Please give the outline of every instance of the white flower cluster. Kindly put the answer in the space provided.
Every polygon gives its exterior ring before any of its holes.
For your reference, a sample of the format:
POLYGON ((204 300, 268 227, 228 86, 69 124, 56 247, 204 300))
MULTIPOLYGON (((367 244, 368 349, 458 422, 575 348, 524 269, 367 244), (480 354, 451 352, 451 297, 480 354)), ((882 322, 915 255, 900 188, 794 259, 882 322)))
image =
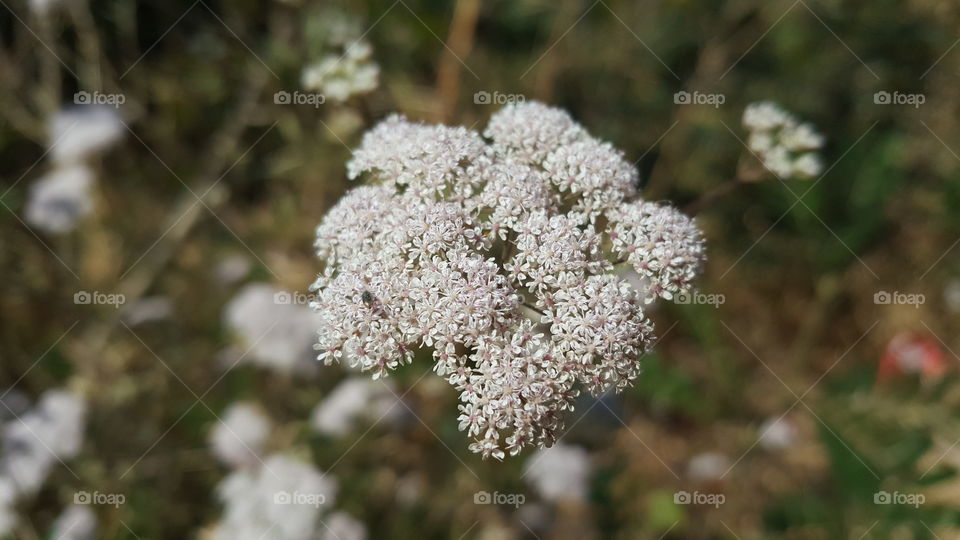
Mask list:
POLYGON ((337 492, 337 482, 308 463, 282 453, 262 457, 273 429, 273 423, 258 404, 240 402, 230 405, 209 434, 213 455, 234 470, 218 485, 218 496, 224 505, 224 517, 208 532, 212 540, 276 538, 282 540, 349 539, 363 540, 366 536, 365 525, 342 511, 329 514, 325 522, 320 519, 334 505, 337 492))
POLYGON ((18 521, 18 517, 14 507, 18 494, 16 485, 10 479, 6 478, 0 477, 0 537, 11 534, 18 521))
POLYGON ((0 458, 0 537, 16 523, 16 517, 12 508, 18 498, 34 496, 46 480, 54 466, 75 456, 82 446, 87 404, 78 396, 65 390, 51 390, 42 395, 38 404, 21 417, 10 420, 2 427, 3 445, 3 454, 0 458))
POLYGON ((3 474, 10 477, 24 494, 34 494, 42 485, 53 466, 63 460, 71 459, 78 453, 82 444, 87 404, 79 397, 65 390, 52 390, 43 394, 37 406, 19 418, 9 421, 3 428, 4 453, 2 458, 3 474))
POLYGON ((322 514, 334 504, 338 487, 336 481, 320 472, 310 464, 282 454, 268 456, 260 467, 236 469, 218 485, 218 495, 224 506, 223 516, 212 532, 211 537, 216 540, 255 540, 266 538, 281 540, 312 540, 323 527, 320 521, 322 514))
POLYGON ((745 110, 743 116, 743 125, 749 132, 748 146, 761 160, 765 167, 781 179, 800 178, 812 178, 817 176, 823 171, 823 164, 817 151, 824 145, 824 138, 808 123, 801 123, 791 114, 773 102, 758 102, 749 105, 745 110))
POLYGON ((303 70, 302 83, 306 89, 320 92, 327 98, 339 102, 344 102, 352 96, 370 92, 378 86, 380 68, 372 59, 372 47, 367 41, 356 41, 345 46, 342 55, 329 54, 303 70))
POLYGON ((97 518, 90 506, 84 505, 71 505, 64 510, 52 524, 51 531, 48 537, 52 540, 92 540, 96 537, 97 527, 97 518))
POLYGON ((93 208, 92 190, 95 176, 93 171, 86 162, 89 158, 115 142, 123 133, 123 124, 116 110, 110 107, 94 105, 85 105, 62 110, 52 118, 49 127, 50 146, 48 152, 53 161, 54 168, 31 186, 25 210, 25 218, 28 223, 50 233, 65 233, 73 229, 80 220, 92 212, 93 208))
POLYGON ((689 291, 696 276, 699 263, 704 256, 701 234, 693 222, 679 211, 669 206, 648 202, 639 201, 620 206, 614 213, 613 224, 609 234, 615 252, 630 263, 639 274, 651 281, 646 299, 650 301, 658 296, 671 300, 675 294, 689 291))
POLYGON ((235 403, 229 407, 211 430, 210 442, 214 455, 223 463, 232 467, 249 467, 260 463, 260 457, 272 430, 272 423, 260 407, 250 403, 235 403))
POLYGON ((498 460, 529 445, 551 446, 581 385, 595 393, 626 388, 640 373, 639 358, 653 342, 653 327, 644 312, 644 303, 688 291, 704 260, 703 237, 692 221, 669 206, 643 202, 636 192, 637 172, 612 145, 593 138, 564 111, 535 102, 509 105, 492 117, 484 136, 463 127, 423 125, 394 114, 367 133, 346 169, 352 179, 364 174, 371 182, 347 193, 317 227, 315 248, 325 267, 311 288, 318 294, 312 304, 321 318, 317 351, 325 363, 344 361, 378 379, 401 365, 411 363, 418 353, 432 354, 435 370, 460 393, 460 428, 474 439, 470 450, 498 460), (635 290, 613 272, 615 264, 629 263, 651 283, 649 289, 635 290))
POLYGON ((551 448, 539 450, 532 455, 525 469, 524 474, 528 481, 544 499, 551 501, 571 500, 576 501, 585 501, 589 493, 590 474, 592 469, 587 451, 581 447, 562 444, 558 444, 551 448))
POLYGON ((304 372, 312 367, 309 361, 317 317, 306 305, 297 303, 298 297, 280 289, 264 283, 251 283, 242 288, 225 306, 223 316, 226 326, 240 337, 245 347, 249 348, 240 359, 282 373, 304 372))
POLYGON ((314 430, 320 433, 332 436, 342 436, 352 430, 356 423, 366 417, 378 421, 385 418, 392 422, 399 419, 404 406, 400 404, 390 385, 383 381, 373 381, 365 377, 350 377, 342 382, 322 401, 314 409, 311 415, 311 424, 314 430))

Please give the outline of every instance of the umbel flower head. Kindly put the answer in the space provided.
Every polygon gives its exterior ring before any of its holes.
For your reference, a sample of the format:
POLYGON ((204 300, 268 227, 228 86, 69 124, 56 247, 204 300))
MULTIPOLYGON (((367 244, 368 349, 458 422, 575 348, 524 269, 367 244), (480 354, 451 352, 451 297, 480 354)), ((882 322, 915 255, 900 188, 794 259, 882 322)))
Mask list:
POLYGON ((749 132, 748 147, 762 162, 765 167, 780 179, 789 179, 794 178, 807 179, 817 177, 824 168, 818 150, 824 145, 824 139, 810 123, 801 123, 791 114, 775 103, 765 101, 749 104, 744 112, 742 121, 744 126, 749 132))
POLYGON ((470 449, 486 458, 517 454, 525 445, 551 446, 581 387, 595 394, 627 388, 641 372, 640 358, 653 345, 653 327, 643 308, 655 299, 688 292, 704 260, 703 237, 693 221, 668 205, 643 201, 637 194, 638 173, 614 146, 594 138, 565 112, 533 101, 507 106, 492 117, 484 135, 464 128, 415 123, 394 114, 368 132, 347 167, 350 178, 366 177, 367 183, 348 192, 317 227, 315 248, 325 267, 312 287, 321 322, 316 350, 325 363, 344 361, 378 379, 418 357, 432 356, 434 370, 459 392, 460 428, 473 439, 470 449), (631 264, 650 287, 637 291, 613 272, 618 264, 631 264))

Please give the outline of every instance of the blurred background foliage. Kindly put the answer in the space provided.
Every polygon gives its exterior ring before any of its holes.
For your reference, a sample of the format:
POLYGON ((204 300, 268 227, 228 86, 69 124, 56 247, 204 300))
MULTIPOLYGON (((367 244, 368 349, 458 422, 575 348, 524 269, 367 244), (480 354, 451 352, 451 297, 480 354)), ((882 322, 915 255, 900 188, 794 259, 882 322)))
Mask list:
POLYGON ((84 453, 72 463, 79 479, 61 470, 25 512, 42 532, 76 489, 127 493, 128 505, 98 509, 103 538, 187 538, 220 515, 212 490, 225 473, 205 448, 215 412, 240 399, 257 398, 284 427, 277 437, 309 449, 317 466, 340 479, 339 505, 367 524, 372 538, 659 538, 960 538, 960 447, 957 311, 943 292, 960 274, 960 93, 960 5, 946 0, 512 1, 251 1, 178 3, 78 0, 44 20, 17 0, 0 9, 0 145, 2 157, 0 381, 32 396, 66 383, 82 386, 92 402, 84 453), (318 268, 311 249, 313 228, 349 185, 343 167, 364 129, 391 112, 480 128, 497 108, 472 99, 480 91, 518 94, 565 108, 594 134, 612 142, 641 168, 646 196, 685 205, 733 177, 747 155, 739 116, 749 102, 771 98, 827 135, 823 179, 747 184, 700 211, 697 219, 708 237, 710 259, 700 289, 726 296, 723 306, 661 305, 652 314, 662 337, 635 389, 578 407, 563 441, 587 448, 594 466, 588 502, 555 506, 532 528, 509 507, 473 505, 475 491, 525 492, 522 457, 501 463, 478 461, 456 428, 456 395, 430 380, 428 363, 413 364, 394 378, 418 418, 399 429, 364 424, 339 441, 310 435, 302 427, 313 405, 345 375, 332 367, 312 376, 272 374, 247 364, 225 373, 220 352, 234 341, 221 322, 222 308, 241 284, 224 282, 215 270, 228 257, 248 258, 253 267, 244 281, 268 281, 292 291, 304 291, 318 268), (80 90, 122 93, 126 138, 99 161, 96 212, 68 235, 52 236, 33 230, 20 219, 31 180, 44 173, 45 120, 80 90), (296 90, 303 67, 318 58, 338 16, 358 20, 382 70, 378 90, 345 103, 311 107, 274 104, 273 93, 296 90), (933 378, 902 373, 880 382, 876 373, 893 336, 916 335, 941 351, 950 369, 933 378), (163 295, 174 305, 172 317, 129 330, 110 306, 74 305, 76 290, 122 291, 130 299, 163 295), (789 446, 773 452, 757 444, 762 422, 783 415, 797 430, 789 446), (730 470, 700 486, 686 474, 689 460, 705 453, 725 456, 730 470), (722 490, 727 501, 719 507, 674 504, 674 492, 722 490), (882 290, 924 294, 921 306, 875 305, 874 294, 882 290), (874 504, 877 491, 926 494, 922 507, 874 504), (675 91, 724 94, 720 107, 674 104, 675 91), (877 91, 924 94, 922 107, 876 104, 877 91), (398 504, 398 486, 414 480, 421 496, 398 504))

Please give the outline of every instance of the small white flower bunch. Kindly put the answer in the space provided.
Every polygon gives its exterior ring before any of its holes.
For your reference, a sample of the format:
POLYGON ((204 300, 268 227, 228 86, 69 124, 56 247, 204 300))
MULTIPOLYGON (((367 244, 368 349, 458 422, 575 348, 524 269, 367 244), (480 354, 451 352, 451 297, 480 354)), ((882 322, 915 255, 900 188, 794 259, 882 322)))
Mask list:
POLYGON ((380 68, 372 59, 372 47, 368 42, 359 40, 344 46, 343 55, 328 54, 303 70, 302 83, 306 89, 320 92, 327 98, 337 102, 344 102, 352 96, 370 92, 378 86, 380 68))
POLYGON ((66 390, 52 390, 45 393, 34 408, 19 418, 9 421, 3 428, 2 475, 10 477, 21 494, 31 495, 38 491, 54 466, 78 454, 82 444, 86 413, 86 404, 82 398, 66 390))
POLYGON ((548 449, 542 449, 533 454, 526 466, 525 473, 527 480, 544 499, 555 502, 565 500, 581 501, 586 500, 589 494, 589 482, 592 468, 587 451, 583 447, 567 445, 560 443, 548 449))
POLYGON ((327 397, 316 406, 311 414, 311 427, 319 433, 335 437, 346 435, 358 422, 367 417, 377 420, 395 421, 399 419, 404 408, 390 386, 382 382, 373 381, 365 377, 349 377, 338 385, 327 397))
POLYGON ((67 390, 50 390, 42 395, 37 405, 18 418, 8 421, 2 428, 3 451, 0 457, 0 537, 5 537, 18 522, 14 507, 19 499, 34 496, 40 489, 56 465, 76 456, 82 447, 86 415, 86 403, 81 397, 67 390))
POLYGON ((89 505, 74 505, 67 507, 53 523, 48 537, 52 540, 92 540, 96 537, 97 527, 97 517, 89 505))
POLYGON ((751 104, 744 111, 742 123, 749 133, 748 146, 760 159, 765 167, 781 179, 800 178, 812 178, 818 176, 823 170, 822 160, 817 152, 824 145, 824 139, 810 123, 801 123, 791 114, 774 103, 765 101, 751 104))
POLYGON ((251 403, 239 402, 229 406, 210 432, 210 442, 213 454, 223 463, 232 467, 248 467, 257 465, 272 431, 273 425, 270 419, 259 406, 251 403))
POLYGON ((342 511, 327 513, 334 505, 338 487, 336 479, 318 470, 310 463, 286 453, 264 454, 275 425, 259 405, 247 402, 238 402, 229 406, 210 432, 211 449, 215 457, 233 470, 217 486, 217 494, 224 507, 223 517, 201 537, 213 540, 251 540, 270 537, 285 540, 326 540, 334 538, 364 540, 366 533, 365 525, 342 511))
POLYGON ((353 189, 329 212, 317 229, 315 248, 326 266, 311 288, 318 294, 312 305, 320 315, 318 358, 328 364, 343 360, 378 379, 421 353, 433 355, 434 369, 460 393, 460 428, 474 439, 470 450, 498 460, 529 445, 551 446, 581 386, 596 394, 626 388, 640 374, 640 358, 653 343, 653 326, 643 311, 646 303, 689 291, 704 259, 703 237, 693 221, 668 205, 642 201, 637 194, 638 173, 616 148, 591 136, 564 111, 535 102, 509 105, 492 117, 483 136, 466 128, 414 123, 394 114, 366 134, 347 167, 350 178, 367 175, 371 183, 353 189), (637 291, 613 272, 617 264, 631 264, 650 288, 637 291))
POLYGON ((225 325, 240 338, 244 346, 250 348, 241 356, 240 361, 254 364, 284 374, 309 372, 314 365, 309 361, 317 317, 306 305, 296 303, 296 295, 265 283, 251 283, 243 287, 224 307, 223 316, 225 325))
POLYGON ((260 467, 236 469, 218 485, 218 495, 224 506, 223 517, 211 532, 210 538, 217 540, 255 540, 263 538, 272 538, 280 540, 312 540, 323 526, 319 522, 323 513, 334 504, 338 488, 336 480, 327 476, 308 463, 284 454, 275 454, 266 458, 260 467))
POLYGON ((79 221, 91 213, 94 205, 92 191, 95 175, 88 163, 91 157, 107 148, 120 138, 124 129, 122 121, 115 109, 99 105, 83 105, 62 109, 51 118, 49 125, 49 152, 54 168, 30 187, 28 200, 25 209, 25 218, 28 223, 50 233, 59 234, 71 231, 79 221))

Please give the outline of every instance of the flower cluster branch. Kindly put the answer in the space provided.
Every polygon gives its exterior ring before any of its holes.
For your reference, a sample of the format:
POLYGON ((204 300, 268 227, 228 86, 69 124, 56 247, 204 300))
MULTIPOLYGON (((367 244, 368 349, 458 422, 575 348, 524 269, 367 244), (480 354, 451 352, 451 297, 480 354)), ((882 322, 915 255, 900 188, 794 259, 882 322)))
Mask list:
POLYGON ((367 133, 347 167, 350 178, 366 177, 369 183, 351 190, 327 215, 316 230, 316 250, 325 267, 311 288, 318 294, 313 304, 321 321, 316 349, 325 363, 344 361, 380 379, 422 352, 432 355, 435 370, 460 393, 460 428, 473 438, 470 450, 498 460, 529 445, 551 446, 581 387, 595 394, 627 387, 641 372, 640 358, 654 342, 653 325, 644 313, 647 303, 689 291, 704 259, 703 237, 693 220, 668 205, 642 200, 637 192, 638 172, 614 146, 593 137, 562 110, 534 102, 510 105, 492 117, 483 135, 465 128, 415 123, 395 114, 367 133), (614 272, 614 262, 628 262, 647 284, 639 291, 614 272))

